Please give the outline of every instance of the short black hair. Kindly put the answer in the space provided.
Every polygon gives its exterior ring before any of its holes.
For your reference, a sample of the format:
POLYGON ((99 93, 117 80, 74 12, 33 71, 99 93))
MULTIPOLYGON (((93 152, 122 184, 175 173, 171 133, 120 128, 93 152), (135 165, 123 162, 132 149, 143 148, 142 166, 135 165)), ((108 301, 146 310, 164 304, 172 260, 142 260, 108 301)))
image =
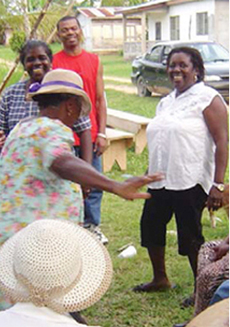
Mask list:
POLYGON ((58 31, 59 29, 59 27, 60 23, 66 21, 74 19, 77 23, 80 29, 81 27, 81 25, 79 21, 76 16, 65 16, 63 17, 58 21, 56 26, 58 31))
POLYGON ((44 47, 43 48, 45 51, 50 60, 51 63, 53 58, 52 51, 48 45, 44 42, 40 40, 28 40, 23 46, 20 51, 20 61, 23 66, 24 66, 26 56, 28 52, 32 49, 40 47, 44 47))
POLYGON ((196 49, 195 48, 182 46, 183 47, 177 47, 172 49, 167 58, 167 67, 169 67, 170 60, 173 54, 178 53, 184 53, 190 56, 190 59, 192 63, 194 68, 198 69, 199 74, 197 76, 198 82, 204 80, 205 70, 203 60, 201 55, 199 51, 196 49))

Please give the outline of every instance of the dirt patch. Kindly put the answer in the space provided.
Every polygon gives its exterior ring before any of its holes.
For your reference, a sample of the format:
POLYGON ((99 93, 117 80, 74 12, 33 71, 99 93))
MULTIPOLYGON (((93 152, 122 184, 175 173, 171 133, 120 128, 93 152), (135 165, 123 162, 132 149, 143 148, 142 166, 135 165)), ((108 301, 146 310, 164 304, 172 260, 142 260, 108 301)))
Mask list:
POLYGON ((119 82, 124 83, 130 84, 132 85, 131 83, 131 79, 129 78, 119 77, 109 76, 108 75, 104 76, 104 78, 105 82, 107 80, 119 82))
POLYGON ((105 89, 111 89, 122 92, 129 94, 137 94, 137 91, 135 87, 133 86, 123 85, 125 84, 121 85, 117 85, 109 83, 106 83, 105 81, 105 89))

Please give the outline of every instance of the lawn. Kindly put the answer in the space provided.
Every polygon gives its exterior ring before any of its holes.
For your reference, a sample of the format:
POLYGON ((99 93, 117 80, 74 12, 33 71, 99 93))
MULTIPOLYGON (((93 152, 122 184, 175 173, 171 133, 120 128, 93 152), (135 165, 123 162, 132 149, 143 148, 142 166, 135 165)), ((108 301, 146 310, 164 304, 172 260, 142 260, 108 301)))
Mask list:
MULTIPOLYGON (((167 269, 170 280, 178 286, 174 290, 149 294, 137 294, 132 291, 132 287, 142 282, 151 281, 152 273, 146 251, 140 247, 139 224, 143 204, 143 200, 127 201, 110 194, 105 193, 103 198, 102 211, 102 230, 109 239, 108 250, 111 256, 114 268, 114 275, 110 289, 98 303, 83 312, 90 325, 99 325, 105 327, 170 327, 175 323, 191 318, 193 310, 192 308, 182 310, 179 305, 180 301, 192 292, 193 278, 187 259, 177 254, 177 242, 175 232, 175 223, 174 218, 169 224, 167 237, 166 260, 167 269), (119 247, 132 242, 137 250, 137 256, 127 259, 121 259, 117 257, 119 247)), ((109 107, 131 112, 153 118, 159 98, 152 97, 148 98, 140 98, 134 95, 108 89, 106 93, 109 107)), ((148 154, 146 148, 141 155, 136 155, 133 147, 127 151, 128 160, 126 172, 121 172, 116 165, 107 175, 118 180, 123 180, 131 175, 140 175, 144 173, 147 167, 148 154)), ((130 62, 124 62, 121 56, 101 56, 105 75, 129 78, 131 70, 130 62)), ((222 208, 217 214, 223 221, 217 223, 217 228, 212 230, 207 210, 204 211, 203 220, 204 235, 207 240, 223 238, 228 234, 228 221, 222 208)), ((0 47, 0 58, 12 58, 11 52, 0 47)), ((225 179, 228 180, 228 172, 225 179)))
POLYGON ((121 55, 119 56, 112 55, 108 56, 100 56, 101 61, 103 64, 104 75, 114 76, 118 77, 129 78, 131 73, 131 63, 128 61, 124 61, 122 56, 121 55))

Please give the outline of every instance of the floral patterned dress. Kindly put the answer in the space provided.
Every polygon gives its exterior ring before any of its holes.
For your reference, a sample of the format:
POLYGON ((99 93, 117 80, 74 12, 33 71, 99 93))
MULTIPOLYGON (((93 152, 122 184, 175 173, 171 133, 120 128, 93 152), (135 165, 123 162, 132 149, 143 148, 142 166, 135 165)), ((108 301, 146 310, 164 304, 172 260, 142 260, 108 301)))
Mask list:
POLYGON ((81 191, 79 185, 63 179, 50 171, 50 167, 53 161, 64 152, 70 152, 74 141, 71 130, 58 120, 53 120, 46 117, 34 118, 18 123, 8 136, 0 157, 0 244, 10 237, 16 232, 30 223, 37 219, 42 219, 46 218, 65 219, 78 223, 83 222, 83 203, 81 191))

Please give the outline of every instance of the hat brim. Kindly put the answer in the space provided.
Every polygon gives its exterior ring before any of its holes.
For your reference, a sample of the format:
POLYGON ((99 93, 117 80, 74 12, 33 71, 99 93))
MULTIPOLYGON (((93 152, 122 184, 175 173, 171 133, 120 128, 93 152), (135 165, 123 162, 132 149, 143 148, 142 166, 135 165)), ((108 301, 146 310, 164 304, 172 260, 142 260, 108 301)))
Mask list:
MULTIPOLYGON (((83 228, 75 225, 76 231, 76 237, 78 237, 82 260, 82 273, 74 286, 63 295, 55 298, 48 306, 52 309, 58 312, 70 312, 79 311, 88 308, 99 300, 107 290, 111 282, 112 276, 112 263, 108 252, 105 247, 94 235, 83 228)), ((14 302, 27 302, 31 301, 30 295, 27 288, 21 283, 17 279, 14 272, 14 255, 17 245, 17 241, 23 231, 23 229, 4 243, 0 250, 0 287, 14 302)))
POLYGON ((85 91, 71 87, 67 87, 63 86, 58 87, 55 85, 50 85, 50 86, 43 88, 42 88, 35 92, 32 92, 28 93, 28 99, 32 99, 36 96, 38 95, 49 94, 53 94, 62 93, 76 95, 82 97, 82 106, 80 116, 81 117, 89 115, 91 108, 92 107, 91 102, 88 96, 85 92, 85 91))

